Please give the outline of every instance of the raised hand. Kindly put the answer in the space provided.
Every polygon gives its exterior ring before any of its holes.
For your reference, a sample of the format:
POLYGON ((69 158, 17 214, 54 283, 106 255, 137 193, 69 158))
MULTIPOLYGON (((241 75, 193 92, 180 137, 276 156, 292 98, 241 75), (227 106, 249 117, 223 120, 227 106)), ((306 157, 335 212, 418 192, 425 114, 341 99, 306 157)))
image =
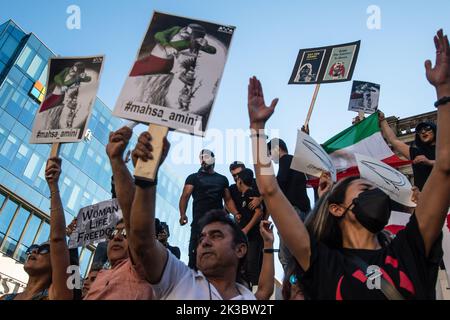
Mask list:
MULTIPOLYGON (((151 144, 152 137, 149 132, 143 132, 139 137, 135 148, 131 154, 133 164, 135 167, 139 158, 145 162, 149 160, 153 159, 153 153, 152 155, 153 148, 151 144)), ((163 142, 163 150, 160 161, 159 165, 161 165, 165 160, 167 156, 170 149, 170 143, 165 136, 163 142)))
POLYGON ((262 220, 260 223, 260 228, 259 230, 264 242, 272 242, 272 244, 274 240, 273 227, 273 226, 271 222, 267 220, 262 220))
POLYGON ((429 82, 435 87, 439 90, 443 87, 447 90, 450 89, 450 54, 449 43, 447 35, 444 35, 442 29, 440 29, 434 39, 436 50, 436 60, 434 69, 430 60, 425 61, 426 75, 429 82))
POLYGON ((57 157, 53 157, 48 159, 45 172, 45 178, 47 182, 50 187, 57 187, 58 185, 59 178, 61 173, 61 162, 62 162, 61 158, 57 157))
POLYGON ((109 137, 109 141, 106 147, 107 154, 111 160, 123 159, 123 155, 125 150, 132 135, 132 130, 128 127, 125 126, 118 130, 110 133, 109 137))
POLYGON ((332 186, 333 186, 333 182, 331 178, 331 174, 328 172, 322 172, 322 174, 319 181, 318 194, 319 198, 323 196, 326 193, 331 190, 332 186))
POLYGON ((266 121, 270 118, 273 113, 278 102, 278 98, 272 100, 270 106, 266 106, 265 102, 264 97, 262 86, 260 82, 256 77, 249 78, 248 93, 248 110, 249 114, 250 126, 253 129, 260 129, 264 128, 266 121))

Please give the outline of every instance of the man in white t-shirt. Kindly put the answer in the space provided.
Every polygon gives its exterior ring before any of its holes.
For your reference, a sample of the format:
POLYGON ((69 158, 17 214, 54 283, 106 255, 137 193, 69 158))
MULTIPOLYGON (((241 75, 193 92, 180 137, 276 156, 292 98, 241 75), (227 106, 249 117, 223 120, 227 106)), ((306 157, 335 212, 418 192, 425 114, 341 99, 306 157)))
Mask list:
MULTIPOLYGON (((130 236, 130 247, 142 264, 146 278, 152 285, 156 299, 185 300, 254 300, 256 296, 244 286, 238 283, 239 270, 247 253, 247 239, 236 223, 222 210, 214 210, 209 212, 200 223, 201 231, 197 247, 196 257, 198 270, 191 269, 172 255, 155 237, 155 211, 156 183, 136 179, 135 195, 131 211, 130 236)), ((144 161, 151 159, 151 135, 147 132, 143 132, 140 137, 132 155, 134 159, 139 158, 144 161)), ((162 159, 164 159, 169 147, 166 139, 162 159)))

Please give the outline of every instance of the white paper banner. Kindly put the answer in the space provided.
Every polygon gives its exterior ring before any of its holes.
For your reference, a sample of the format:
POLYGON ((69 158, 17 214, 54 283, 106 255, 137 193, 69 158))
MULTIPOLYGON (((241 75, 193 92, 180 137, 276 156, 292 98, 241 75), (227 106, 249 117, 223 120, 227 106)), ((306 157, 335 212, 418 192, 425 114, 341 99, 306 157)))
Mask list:
POLYGON ((322 147, 313 139, 308 135, 299 129, 298 131, 296 147, 295 153, 291 165, 291 169, 298 171, 317 177, 321 176, 322 172, 326 171, 330 172, 333 181, 336 182, 336 170, 330 157, 322 147))
POLYGON ((391 199, 399 203, 409 207, 414 207, 417 205, 411 200, 412 194, 412 186, 406 176, 397 170, 381 161, 359 154, 355 154, 360 176, 372 182, 387 194, 388 194, 391 199))

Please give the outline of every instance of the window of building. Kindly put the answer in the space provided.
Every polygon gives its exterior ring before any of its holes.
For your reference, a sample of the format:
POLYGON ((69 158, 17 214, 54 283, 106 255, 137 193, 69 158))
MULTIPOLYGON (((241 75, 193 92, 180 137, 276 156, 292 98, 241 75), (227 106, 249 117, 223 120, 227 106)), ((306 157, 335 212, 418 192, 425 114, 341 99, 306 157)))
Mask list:
POLYGON ((7 104, 5 110, 11 115, 16 118, 18 117, 27 99, 28 99, 26 95, 22 94, 19 90, 16 90, 7 104))
POLYGON ((45 62, 44 61, 39 55, 37 55, 36 54, 27 70, 27 74, 30 75, 33 79, 37 79, 41 74, 41 73, 45 66, 45 62))
POLYGON ((74 207, 77 205, 77 201, 79 194, 81 190, 79 186, 75 184, 74 188, 73 189, 72 193, 69 199, 67 206, 68 209, 75 211, 76 208, 74 207))
POLYGON ((28 246, 32 245, 42 220, 33 214, 30 218, 25 230, 23 236, 13 257, 15 259, 23 263, 25 262, 26 258, 26 250, 30 247, 28 246))
POLYGON ((1 251, 7 255, 12 256, 16 248, 21 235, 24 229, 24 227, 30 214, 28 211, 21 207, 17 213, 14 219, 12 224, 8 235, 4 241, 1 251))
POLYGON ((86 248, 85 248, 81 251, 80 260, 80 265, 79 263, 80 269, 80 273, 83 278, 84 278, 87 272, 87 270, 89 266, 92 255, 92 251, 86 248))
POLYGON ((3 207, 1 212, 0 213, 0 245, 2 241, 3 242, 6 232, 13 217, 16 210, 17 210, 18 204, 10 200, 9 199, 3 207))
POLYGON ((17 60, 16 64, 21 68, 24 70, 27 70, 32 60, 35 55, 35 51, 31 49, 27 44, 22 51, 22 52, 18 59, 17 60))
POLYGON ((6 79, 3 84, 3 85, 0 90, 0 108, 5 108, 6 104, 10 99, 15 89, 12 83, 9 79, 6 79))
POLYGON ((14 53, 17 48, 19 42, 15 38, 10 35, 9 35, 7 39, 4 43, 0 50, 0 59, 5 63, 7 63, 14 53))
POLYGON ((31 180, 33 178, 35 170, 40 158, 39 157, 37 154, 33 153, 24 172, 24 176, 31 180))
POLYGON ((38 235, 35 241, 35 243, 40 244, 48 240, 49 238, 50 231, 50 227, 48 223, 46 222, 45 221, 42 225, 38 235))

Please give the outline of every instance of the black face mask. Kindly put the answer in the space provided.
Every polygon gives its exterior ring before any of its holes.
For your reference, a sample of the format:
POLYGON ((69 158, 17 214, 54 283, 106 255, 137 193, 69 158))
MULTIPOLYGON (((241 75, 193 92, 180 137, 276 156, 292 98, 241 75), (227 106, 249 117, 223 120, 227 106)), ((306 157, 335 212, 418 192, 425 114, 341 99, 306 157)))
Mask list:
POLYGON ((361 225, 374 234, 379 233, 388 223, 391 213, 391 202, 389 196, 380 189, 376 188, 371 190, 367 190, 359 194, 359 196, 353 200, 353 206, 352 210, 356 218, 361 225))

